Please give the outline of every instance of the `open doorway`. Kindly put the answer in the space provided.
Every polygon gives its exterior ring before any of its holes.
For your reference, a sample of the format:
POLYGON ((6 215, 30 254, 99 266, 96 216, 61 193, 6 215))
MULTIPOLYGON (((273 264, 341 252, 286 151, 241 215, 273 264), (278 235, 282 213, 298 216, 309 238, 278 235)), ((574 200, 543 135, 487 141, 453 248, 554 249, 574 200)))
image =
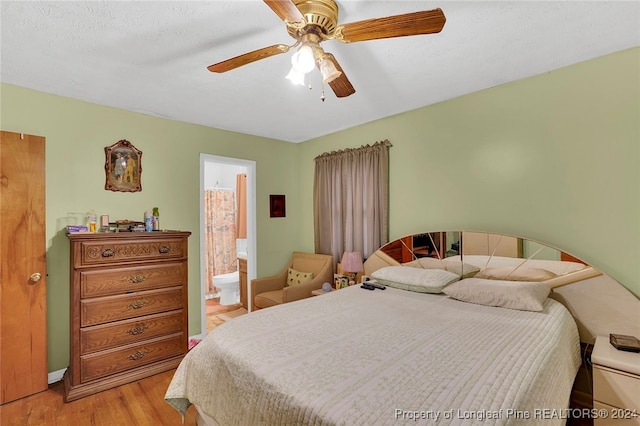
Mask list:
MULTIPOLYGON (((233 284, 233 280, 229 280, 231 284, 224 284, 224 291, 213 283, 212 276, 211 259, 207 257, 208 238, 211 230, 210 214, 207 218, 207 211, 211 212, 211 193, 221 194, 227 198, 236 199, 236 194, 246 202, 246 222, 246 238, 233 238, 236 245, 231 252, 238 257, 238 264, 235 258, 231 260, 237 267, 236 276, 239 272, 240 258, 246 259, 247 294, 250 294, 250 282, 256 275, 256 226, 255 161, 204 154, 200 154, 200 234, 201 322, 201 335, 205 336, 207 329, 207 294, 210 299, 208 304, 223 302, 228 305, 236 303, 233 299, 239 292, 239 288, 233 284), (242 191, 237 189, 237 179, 238 175, 246 175, 246 195, 243 196, 242 191)), ((220 274, 218 282, 222 283, 221 279, 233 275, 234 271, 227 274, 220 274)), ((223 208, 233 208, 235 201, 228 206, 223 208)), ((245 309, 250 310, 250 302, 245 309)))

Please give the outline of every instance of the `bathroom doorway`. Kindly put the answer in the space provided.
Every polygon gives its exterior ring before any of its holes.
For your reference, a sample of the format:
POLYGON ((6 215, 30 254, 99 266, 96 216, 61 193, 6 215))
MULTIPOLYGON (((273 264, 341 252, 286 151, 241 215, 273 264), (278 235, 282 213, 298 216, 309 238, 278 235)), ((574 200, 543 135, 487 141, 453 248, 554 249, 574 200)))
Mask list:
MULTIPOLYGON (((233 235, 236 229, 246 229, 246 237, 244 232, 236 236, 225 235, 227 248, 218 249, 223 253, 222 257, 231 255, 246 258, 247 288, 252 278, 256 277, 256 231, 255 208, 256 202, 255 187, 255 161, 204 154, 200 154, 200 239, 201 315, 201 335, 205 336, 207 328, 207 311, 225 311, 225 306, 214 306, 221 302, 234 307, 239 305, 234 304, 234 287, 228 288, 227 279, 233 272, 225 274, 222 273, 231 270, 228 265, 216 268, 212 266, 211 250, 207 257, 207 246, 211 246, 211 228, 211 215, 207 216, 207 212, 211 213, 211 203, 221 203, 220 208, 216 207, 212 210, 228 212, 226 216, 219 219, 223 221, 233 217, 247 218, 245 224, 235 222, 229 224, 234 228, 233 235), (225 278, 224 290, 217 288, 211 278, 213 273, 225 278), (236 201, 238 197, 246 203, 246 214, 238 214, 236 201), (239 185, 242 175, 246 175, 245 194, 243 195, 239 185), (227 246, 235 243, 233 248, 227 246), (228 241, 233 237, 233 243, 228 241)), ((234 259, 219 260, 237 267, 239 263, 234 259)), ((218 228, 225 228, 224 223, 218 228)))

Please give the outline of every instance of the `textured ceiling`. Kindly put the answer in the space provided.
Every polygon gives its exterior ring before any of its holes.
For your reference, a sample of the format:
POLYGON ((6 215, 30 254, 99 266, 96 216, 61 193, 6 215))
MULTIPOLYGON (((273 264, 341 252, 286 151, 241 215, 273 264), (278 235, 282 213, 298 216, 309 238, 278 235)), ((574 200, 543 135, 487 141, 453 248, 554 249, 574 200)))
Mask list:
POLYGON ((357 91, 354 95, 339 100, 327 86, 326 100, 322 103, 320 74, 314 72, 310 88, 292 85, 284 78, 290 67, 291 52, 265 59, 223 74, 209 73, 206 66, 246 52, 279 43, 294 44, 283 22, 263 1, 1 1, 1 82, 136 112, 292 142, 299 142, 385 117, 614 52, 640 45, 640 1, 547 1, 393 1, 337 0, 340 8, 339 24, 440 7, 448 18, 442 33, 346 44, 331 40, 322 44, 325 50, 334 54, 357 91))

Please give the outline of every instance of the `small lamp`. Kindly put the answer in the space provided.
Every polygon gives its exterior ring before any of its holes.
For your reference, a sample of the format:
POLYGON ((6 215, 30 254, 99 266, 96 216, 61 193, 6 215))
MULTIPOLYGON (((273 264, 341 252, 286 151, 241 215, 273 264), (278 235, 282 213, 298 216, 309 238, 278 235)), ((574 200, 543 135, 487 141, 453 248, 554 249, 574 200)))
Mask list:
POLYGON ((363 271, 363 265, 362 254, 359 252, 344 252, 341 261, 341 266, 343 271, 349 275, 351 281, 355 281, 356 273, 363 271))

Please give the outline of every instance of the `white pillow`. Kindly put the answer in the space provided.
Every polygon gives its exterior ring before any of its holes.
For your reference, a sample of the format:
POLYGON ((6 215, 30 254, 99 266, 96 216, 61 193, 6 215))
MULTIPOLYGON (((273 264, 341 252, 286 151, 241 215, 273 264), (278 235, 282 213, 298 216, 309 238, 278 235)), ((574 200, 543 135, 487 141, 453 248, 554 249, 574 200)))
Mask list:
POLYGON ((449 284, 460 279, 457 274, 441 269, 424 269, 412 267, 398 266, 388 266, 377 270, 370 275, 381 284, 399 289, 424 293, 441 293, 443 288, 449 284))
POLYGON ((467 278, 452 284, 443 289, 444 293, 453 298, 462 301, 481 305, 502 307, 511 309, 531 311, 542 311, 544 303, 550 292, 550 286, 543 282, 522 282, 495 280, 490 280, 478 278, 467 278))
MULTIPOLYGON (((480 255, 464 255, 463 260, 465 263, 470 263, 483 268, 492 268, 509 267, 514 268, 520 265, 529 268, 541 268, 552 272, 559 276, 567 274, 579 270, 583 269, 587 266, 579 262, 536 259, 530 259, 480 255)), ((460 258, 456 256, 448 259, 460 258)))
POLYGON ((474 277, 479 278, 513 281, 521 281, 536 282, 545 281, 557 277, 557 274, 542 268, 535 268, 519 267, 515 269, 508 267, 504 267, 500 268, 487 268, 478 272, 474 277))
POLYGON ((455 273, 460 277, 465 278, 475 276, 476 273, 480 271, 480 268, 474 265, 463 263, 459 260, 439 259, 426 257, 422 257, 410 262, 404 263, 403 266, 407 266, 426 269, 443 269, 455 273))

